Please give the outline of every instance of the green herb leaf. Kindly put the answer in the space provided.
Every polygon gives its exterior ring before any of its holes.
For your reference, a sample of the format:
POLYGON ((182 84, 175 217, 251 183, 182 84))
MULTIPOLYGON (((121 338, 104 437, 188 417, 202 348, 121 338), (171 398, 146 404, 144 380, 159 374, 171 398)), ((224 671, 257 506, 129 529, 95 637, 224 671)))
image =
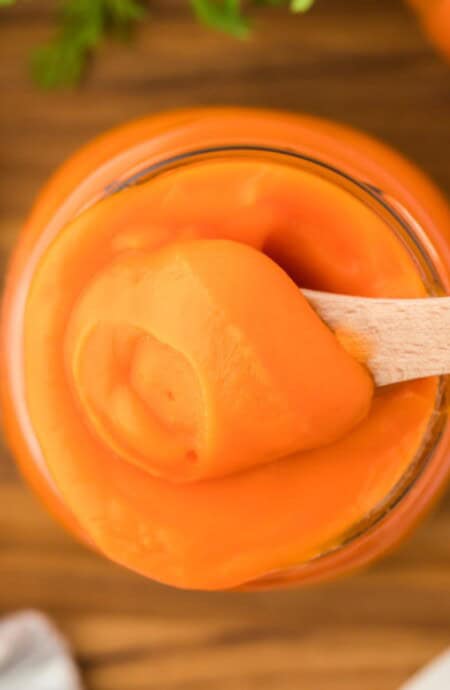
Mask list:
POLYGON ((82 76, 89 58, 98 47, 106 34, 113 33, 126 36, 134 23, 143 18, 145 12, 140 0, 63 0, 59 30, 56 36, 50 42, 34 51, 31 64, 33 78, 41 87, 49 89, 76 85, 82 76))
POLYGON ((292 12, 296 13, 305 12, 309 10, 314 5, 315 0, 291 0, 290 4, 290 8, 292 12))
MULTIPOLYGON (((190 0, 190 3, 197 18, 206 25, 230 34, 239 38, 244 38, 248 36, 250 31, 250 24, 248 19, 242 12, 240 0, 190 0)), ((315 0, 252 0, 253 5, 264 6, 289 6, 292 12, 303 12, 311 8, 315 0)))
POLYGON ((142 4, 141 4, 135 0, 103 0, 106 13, 111 20, 118 23, 127 23, 143 19, 146 14, 146 11, 142 4))
POLYGON ((16 0, 0 0, 0 7, 3 6, 10 6, 16 3, 16 0))
POLYGON ((106 20, 109 27, 114 34, 118 37, 124 39, 128 38, 132 29, 136 22, 141 21, 147 14, 143 5, 135 0, 107 0, 105 4, 106 20))
POLYGON ((224 32, 238 38, 246 38, 249 34, 249 24, 248 20, 242 13, 240 0, 190 0, 192 8, 197 18, 206 25, 224 32))

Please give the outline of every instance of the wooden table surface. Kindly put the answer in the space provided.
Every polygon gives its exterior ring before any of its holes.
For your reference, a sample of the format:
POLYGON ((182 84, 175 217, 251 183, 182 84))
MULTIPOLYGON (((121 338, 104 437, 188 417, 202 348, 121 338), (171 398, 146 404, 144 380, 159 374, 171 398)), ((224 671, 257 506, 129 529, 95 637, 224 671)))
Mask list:
MULTIPOLYGON (((149 582, 107 562, 78 545, 49 519, 18 477, 6 448, 0 447, 0 614, 34 606, 51 614, 73 644, 88 690, 384 690, 395 690, 417 668, 450 644, 450 494, 405 547, 368 572, 338 583, 299 591, 250 594, 208 594, 179 592, 149 582)), ((34 194, 54 167, 87 138, 124 120, 166 108, 196 104, 236 103, 302 110, 348 122, 393 143, 427 170, 448 193, 450 189, 450 69, 432 52, 400 0, 317 0, 317 10, 297 20, 280 11, 259 19, 255 39, 242 44, 195 26, 183 4, 164 0, 151 3, 153 20, 144 27, 132 49, 106 44, 85 85, 74 93, 41 93, 32 86, 26 75, 26 56, 30 48, 49 34, 52 3, 30 1, 0 12, 0 260, 2 269, 34 194)))

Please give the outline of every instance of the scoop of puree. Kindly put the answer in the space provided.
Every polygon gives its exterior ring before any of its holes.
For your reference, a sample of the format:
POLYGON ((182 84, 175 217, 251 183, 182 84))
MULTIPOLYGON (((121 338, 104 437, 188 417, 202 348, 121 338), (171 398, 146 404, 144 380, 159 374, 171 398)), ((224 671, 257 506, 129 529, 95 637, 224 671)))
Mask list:
POLYGON ((420 443, 433 402, 434 381, 412 382, 374 392, 369 372, 348 354, 302 296, 299 286, 365 295, 420 296, 424 290, 412 261, 384 222, 350 193, 313 174, 278 164, 236 160, 200 163, 175 170, 107 198, 81 214, 64 229, 41 256, 32 279, 25 312, 24 335, 25 375, 29 412, 46 463, 60 494, 91 541, 111 558, 153 578, 179 586, 211 589, 236 586, 266 572, 305 560, 329 545, 382 500, 404 471, 420 443))

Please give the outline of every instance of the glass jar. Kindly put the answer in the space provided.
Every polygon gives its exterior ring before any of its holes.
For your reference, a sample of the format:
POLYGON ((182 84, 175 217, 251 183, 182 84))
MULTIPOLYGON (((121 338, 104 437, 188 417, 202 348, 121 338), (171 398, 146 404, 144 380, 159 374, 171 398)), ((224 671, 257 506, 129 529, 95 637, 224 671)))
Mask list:
MULTIPOLYGON (((8 274, 2 317, 2 402, 7 438, 25 476, 52 513, 73 533, 89 544, 90 539, 65 504, 48 470, 28 415, 22 357, 22 326, 28 288, 40 256, 60 230, 82 211, 124 187, 140 184, 171 169, 198 161, 235 156, 275 160, 310 171, 349 191, 383 219, 410 254, 419 270, 428 295, 450 294, 450 211, 445 201, 424 175, 392 150, 364 135, 336 124, 310 117, 235 108, 231 109, 194 109, 145 118, 103 135, 74 155, 51 179, 40 195, 19 240, 8 274)), ((266 574, 242 586, 253 589, 329 579, 363 566, 389 550, 406 535, 442 492, 450 472, 449 433, 447 421, 447 377, 441 377, 435 407, 424 441, 412 463, 391 492, 360 521, 319 549, 312 558, 300 564, 266 574)))

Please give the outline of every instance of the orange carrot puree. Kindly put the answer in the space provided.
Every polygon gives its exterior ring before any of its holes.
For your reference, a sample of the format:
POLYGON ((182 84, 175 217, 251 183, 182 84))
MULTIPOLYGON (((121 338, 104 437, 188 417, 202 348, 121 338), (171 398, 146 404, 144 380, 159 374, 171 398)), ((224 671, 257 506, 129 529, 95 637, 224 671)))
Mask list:
POLYGON ((305 560, 332 543, 383 499, 404 472, 418 448, 434 404, 436 381, 422 380, 374 391, 367 371, 351 359, 305 301, 296 285, 361 295, 422 296, 424 288, 413 263, 384 221, 348 192, 313 174, 286 165, 243 158, 183 166, 99 202, 66 226, 40 258, 28 294, 24 325, 24 362, 28 410, 48 468, 62 498, 90 540, 112 559, 158 580, 179 586, 212 589, 235 586, 272 570, 305 560))

